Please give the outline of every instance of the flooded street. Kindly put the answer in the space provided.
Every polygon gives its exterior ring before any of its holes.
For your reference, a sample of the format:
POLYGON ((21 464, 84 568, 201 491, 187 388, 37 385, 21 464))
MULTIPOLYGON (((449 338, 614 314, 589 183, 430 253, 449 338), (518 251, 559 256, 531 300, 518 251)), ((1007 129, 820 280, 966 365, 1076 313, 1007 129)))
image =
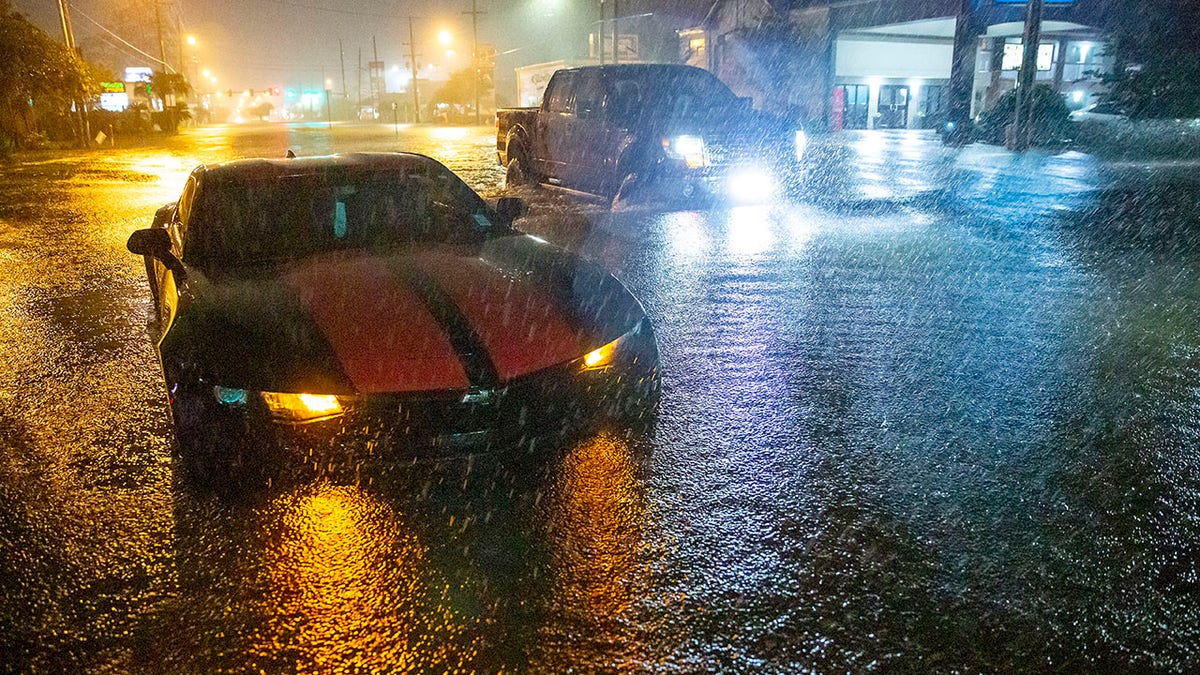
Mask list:
POLYGON ((1080 153, 1013 155, 989 146, 945 149, 928 132, 850 133, 816 143, 811 193, 800 202, 671 212, 608 208, 543 189, 523 189, 532 211, 515 225, 600 262, 639 296, 654 324, 662 361, 662 397, 655 422, 645 434, 605 428, 516 459, 502 452, 440 464, 385 457, 349 467, 319 456, 297 458, 290 478, 249 494, 219 495, 195 490, 180 478, 162 373, 148 333, 150 302, 142 261, 124 249, 129 232, 149 225, 157 206, 176 199, 192 166, 240 157, 380 150, 416 150, 440 160, 488 198, 505 194, 491 128, 319 125, 192 129, 161 146, 41 158, 0 166, 0 561, 0 653, 11 670, 46 672, 515 671, 934 672, 1032 670, 1185 672, 1200 658, 1200 189, 1195 165, 1106 163, 1080 153))

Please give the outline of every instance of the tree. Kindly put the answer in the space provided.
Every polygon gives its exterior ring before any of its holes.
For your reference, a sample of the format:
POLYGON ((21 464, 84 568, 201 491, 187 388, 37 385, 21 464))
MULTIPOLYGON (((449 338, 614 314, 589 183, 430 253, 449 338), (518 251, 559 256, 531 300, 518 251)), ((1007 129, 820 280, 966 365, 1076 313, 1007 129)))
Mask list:
POLYGON ((1115 67, 1104 79, 1109 88, 1107 100, 1136 118, 1181 118, 1200 117, 1200 22, 1195 20, 1194 0, 1122 0, 1114 4, 1117 20, 1112 23, 1117 26, 1110 43, 1110 53, 1114 57, 1115 67))
POLYGON ((176 133, 179 121, 188 117, 186 105, 178 99, 190 93, 191 89, 185 78, 180 73, 172 72, 153 71, 149 85, 149 90, 152 96, 160 100, 163 106, 163 112, 157 116, 156 123, 166 132, 170 134, 176 133), (177 97, 174 105, 167 105, 171 96, 177 97))
POLYGON ((34 26, 21 14, 12 10, 8 0, 0 0, 0 134, 8 138, 10 142, 21 145, 27 137, 40 133, 68 137, 72 134, 69 112, 74 101, 87 99, 96 93, 94 69, 38 28, 34 26))

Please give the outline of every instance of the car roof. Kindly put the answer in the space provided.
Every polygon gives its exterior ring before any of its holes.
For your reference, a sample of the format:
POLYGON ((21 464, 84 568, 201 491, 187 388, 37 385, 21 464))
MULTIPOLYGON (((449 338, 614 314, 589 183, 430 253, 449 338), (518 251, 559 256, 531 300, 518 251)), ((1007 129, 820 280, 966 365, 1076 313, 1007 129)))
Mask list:
POLYGON ((207 178, 268 179, 277 177, 324 173, 332 168, 378 170, 399 170, 425 168, 436 168, 449 171, 437 161, 420 154, 396 152, 360 152, 307 157, 270 159, 258 158, 227 161, 202 167, 202 171, 207 178))

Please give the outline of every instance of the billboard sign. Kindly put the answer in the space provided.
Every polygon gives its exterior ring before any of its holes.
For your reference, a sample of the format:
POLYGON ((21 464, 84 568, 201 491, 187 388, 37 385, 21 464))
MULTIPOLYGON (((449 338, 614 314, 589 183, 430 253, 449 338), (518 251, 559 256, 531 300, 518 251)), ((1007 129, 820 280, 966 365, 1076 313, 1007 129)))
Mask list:
POLYGON ((153 69, 146 67, 127 67, 125 70, 125 82, 150 82, 153 74, 153 69))

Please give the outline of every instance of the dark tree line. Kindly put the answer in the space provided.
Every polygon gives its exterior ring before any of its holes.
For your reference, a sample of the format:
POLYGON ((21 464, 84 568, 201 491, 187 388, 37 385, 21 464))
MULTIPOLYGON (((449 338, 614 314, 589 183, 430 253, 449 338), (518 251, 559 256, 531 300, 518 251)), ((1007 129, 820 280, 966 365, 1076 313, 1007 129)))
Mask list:
POLYGON ((1200 118, 1200 0, 1114 0, 1114 10, 1117 14, 1111 45, 1111 52, 1115 60, 1113 72, 1104 76, 1109 88, 1109 100, 1135 118, 1200 118))
POLYGON ((13 9, 8 0, 0 0, 0 148, 35 144, 44 138, 68 139, 79 134, 71 113, 73 102, 90 99, 95 93, 100 73, 13 9))

